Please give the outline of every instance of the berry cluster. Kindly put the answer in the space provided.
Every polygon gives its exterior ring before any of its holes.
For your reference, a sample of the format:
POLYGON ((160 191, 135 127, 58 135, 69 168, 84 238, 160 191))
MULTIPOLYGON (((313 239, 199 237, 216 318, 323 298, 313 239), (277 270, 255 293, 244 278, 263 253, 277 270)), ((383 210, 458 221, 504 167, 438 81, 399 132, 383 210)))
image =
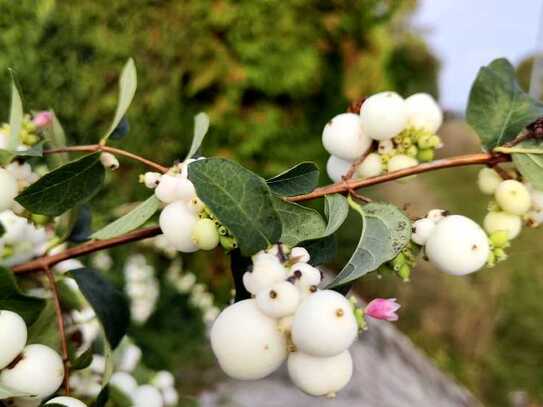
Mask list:
MULTIPOLYGON (((47 346, 39 344, 27 344, 28 331, 25 322, 21 316, 14 312, 1 309, 0 314, 0 353, 0 385, 25 395, 24 399, 40 401, 55 393, 62 383, 64 378, 64 368, 61 356, 55 351, 47 346)), ((74 399, 67 406, 79 407, 86 405, 74 399)))
POLYGON ((537 227, 543 220, 543 192, 536 189, 529 185, 513 179, 503 179, 494 169, 484 168, 479 172, 478 183, 481 192, 494 197, 489 206, 489 211, 484 220, 483 225, 489 236, 492 248, 487 265, 492 266, 508 257, 504 250, 510 245, 510 241, 516 238, 520 234, 524 220, 530 227, 537 227))
POLYGON ((312 395, 332 397, 350 381, 353 369, 353 363, 348 349, 357 338, 358 326, 351 303, 342 295, 334 291, 318 289, 322 276, 320 271, 309 264, 309 254, 305 249, 297 247, 289 251, 284 245, 275 245, 269 250, 260 252, 253 256, 252 268, 243 275, 244 286, 254 297, 232 304, 220 313, 211 330, 211 345, 221 367, 231 377, 244 380, 260 379, 272 373, 288 358, 288 370, 292 381, 305 392, 312 395))
POLYGON ((197 196, 194 186, 188 178, 188 166, 195 159, 189 159, 184 162, 176 165, 166 174, 148 172, 141 177, 141 181, 148 187, 155 190, 155 195, 162 203, 166 204, 160 215, 160 227, 167 241, 177 250, 184 253, 190 253, 200 250, 212 250, 220 244, 226 249, 230 250, 237 247, 237 243, 226 227, 221 224, 197 196))
POLYGON ((348 173, 354 163, 362 157, 363 161, 358 165, 353 175, 359 178, 368 178, 414 166, 419 163, 433 160, 435 149, 441 147, 441 140, 435 133, 442 124, 443 114, 440 108, 430 94, 418 93, 405 99, 393 92, 382 92, 365 99, 360 108, 359 114, 350 112, 337 115, 324 127, 322 138, 324 147, 331 155, 327 163, 327 171, 330 178, 337 182, 348 173))

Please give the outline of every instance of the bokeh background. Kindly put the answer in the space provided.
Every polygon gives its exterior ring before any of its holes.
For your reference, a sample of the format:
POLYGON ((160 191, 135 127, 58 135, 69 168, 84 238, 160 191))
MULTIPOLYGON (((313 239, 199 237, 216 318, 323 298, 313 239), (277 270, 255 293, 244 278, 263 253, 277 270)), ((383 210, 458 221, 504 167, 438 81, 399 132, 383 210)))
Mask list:
MULTIPOLYGON (((130 134, 116 144, 165 164, 184 156, 191 141, 193 114, 205 110, 213 123, 203 153, 234 158, 265 176, 273 175, 302 159, 315 161, 323 168, 327 156, 319 141, 323 125, 356 98, 390 88, 405 96, 421 90, 443 98, 448 120, 441 132, 447 147, 440 152, 441 156, 479 151, 477 138, 462 121, 463 105, 478 66, 506 53, 518 67, 523 83, 527 86, 537 30, 540 1, 504 1, 326 0, 104 0, 63 1, 0 0, 0 112, 6 118, 9 105, 8 66, 15 70, 27 109, 54 108, 72 143, 95 143, 108 127, 116 105, 118 73, 128 57, 136 59, 139 87, 128 117, 130 134)), ((522 391, 532 403, 543 403, 543 252, 541 231, 528 230, 512 245, 509 262, 464 278, 446 276, 422 263, 408 285, 391 276, 369 276, 356 287, 363 296, 397 297, 403 306, 398 326, 442 369, 463 384, 487 405, 508 406, 512 395, 522 391)), ((221 377, 208 350, 202 317, 187 299, 163 285, 157 310, 144 326, 134 326, 131 333, 145 352, 146 364, 157 369, 166 368, 175 371, 184 403, 193 404, 199 392, 221 377)), ((405 206, 414 216, 438 206, 481 220, 488 202, 476 189, 476 169, 470 168, 423 175, 406 182, 372 189, 369 194, 405 206)), ((148 191, 136 182, 142 167, 125 162, 106 189, 93 203, 93 225, 99 228, 123 211, 117 206, 145 198, 148 191)), ((176 260, 206 283, 222 306, 228 301, 230 284, 226 258, 219 256, 196 255, 176 260)), ((110 277, 122 285, 122 262, 134 249, 145 255, 160 275, 169 261, 144 246, 114 250, 110 277)), ((359 227, 354 217, 341 230, 338 255, 331 267, 341 267, 358 239, 359 227)))

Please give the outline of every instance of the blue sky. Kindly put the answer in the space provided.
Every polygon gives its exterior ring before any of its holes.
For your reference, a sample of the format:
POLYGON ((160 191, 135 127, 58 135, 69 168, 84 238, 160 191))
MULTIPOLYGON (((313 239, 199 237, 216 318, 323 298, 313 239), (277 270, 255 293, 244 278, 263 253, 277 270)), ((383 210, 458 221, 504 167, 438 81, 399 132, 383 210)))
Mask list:
MULTIPOLYGON (((463 111, 466 104, 470 86, 479 68, 497 57, 506 57, 515 64, 534 51, 538 43, 539 26, 542 13, 543 0, 419 0, 419 7, 413 19, 415 27, 423 33, 433 51, 437 54, 442 63, 440 79, 441 104, 448 109, 463 111)), ((543 50, 543 43, 538 46, 543 50)))

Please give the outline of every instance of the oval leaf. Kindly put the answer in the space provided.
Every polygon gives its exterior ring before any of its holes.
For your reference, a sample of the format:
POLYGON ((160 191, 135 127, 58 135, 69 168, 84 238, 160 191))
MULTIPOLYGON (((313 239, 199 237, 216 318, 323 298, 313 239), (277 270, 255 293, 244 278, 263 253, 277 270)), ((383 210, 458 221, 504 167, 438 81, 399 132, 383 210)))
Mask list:
POLYGON ((543 115, 543 104, 532 98, 522 90, 517 81, 514 67, 505 59, 498 59, 486 66, 481 68, 471 88, 466 115, 467 121, 478 134, 484 147, 488 150, 492 149, 514 139, 525 127, 543 115))
POLYGON ((212 158, 193 162, 189 166, 189 178, 195 186, 198 196, 211 210, 224 225, 228 227, 237 240, 241 251, 243 255, 249 256, 279 240, 281 236, 281 221, 277 212, 273 206, 271 191, 262 178, 236 163, 222 158, 212 158))
POLYGON ((316 210, 294 203, 287 202, 278 197, 274 197, 273 202, 275 208, 282 222, 282 232, 280 241, 288 246, 293 247, 303 241, 315 239, 322 237, 326 228, 326 224, 321 215, 316 210))
POLYGON ((275 193, 282 196, 291 196, 303 194, 313 191, 318 184, 319 174, 319 170, 315 163, 309 162, 302 162, 280 174, 266 181, 271 190, 275 193))
POLYGON ((108 131, 104 137, 106 141, 116 129, 126 113, 132 101, 136 91, 137 85, 137 74, 133 58, 130 58, 125 65, 121 74, 119 81, 119 98, 114 118, 112 123, 108 131))
POLYGON ((208 115, 205 113, 201 112, 194 117, 194 132, 191 146, 186 158, 191 158, 197 153, 201 146, 204 138, 208 131, 210 122, 208 115))
POLYGON ((349 206, 346 198, 339 194, 335 194, 331 195, 325 195, 325 214, 328 220, 327 225, 322 237, 330 236, 338 230, 344 222, 348 215, 349 210, 349 206))
POLYGON ((114 287, 97 272, 89 268, 80 268, 69 272, 76 281, 80 290, 92 307, 101 323, 109 343, 113 349, 118 345, 126 333, 130 320, 130 314, 127 301, 123 294, 114 287))
POLYGON ((519 145, 520 148, 528 149, 536 151, 540 150, 542 154, 528 153, 517 153, 511 154, 516 167, 522 175, 524 179, 528 181, 535 188, 539 190, 543 190, 543 145, 534 140, 530 140, 524 142, 519 145))
POLYGON ((15 200, 31 212, 51 216, 58 216, 77 205, 88 201, 99 191, 103 184, 105 173, 104 168, 99 159, 99 153, 94 153, 60 167, 44 176, 25 190, 15 200))
POLYGON ((45 305, 45 300, 25 295, 18 288, 14 274, 10 271, 0 266, 0 310, 7 310, 18 313, 25 321, 29 326, 38 319, 45 305))
POLYGON ((160 207, 160 201, 153 195, 125 215, 106 226, 92 235, 91 238, 101 240, 109 239, 129 232, 136 229, 153 216, 160 207))
POLYGON ((18 146, 20 145, 20 134, 22 126, 23 118, 23 110, 22 101, 14 79, 13 73, 11 72, 12 77, 11 86, 11 101, 9 123, 10 127, 10 131, 8 145, 8 151, 16 151, 18 146))

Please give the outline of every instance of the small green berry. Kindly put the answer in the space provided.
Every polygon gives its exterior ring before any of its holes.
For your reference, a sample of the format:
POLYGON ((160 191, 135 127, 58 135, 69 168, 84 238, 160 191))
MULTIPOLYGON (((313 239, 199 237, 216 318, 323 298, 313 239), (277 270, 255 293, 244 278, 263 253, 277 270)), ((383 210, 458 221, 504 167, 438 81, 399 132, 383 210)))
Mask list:
POLYGON ((431 148, 427 148, 429 149, 421 149, 419 150, 417 155, 417 159, 422 162, 429 162, 433 160, 435 154, 433 149, 431 148))
POLYGON ((502 248, 502 249, 509 246, 509 237, 507 231, 503 230, 497 230, 490 235, 490 240, 492 244, 495 248, 502 248))

